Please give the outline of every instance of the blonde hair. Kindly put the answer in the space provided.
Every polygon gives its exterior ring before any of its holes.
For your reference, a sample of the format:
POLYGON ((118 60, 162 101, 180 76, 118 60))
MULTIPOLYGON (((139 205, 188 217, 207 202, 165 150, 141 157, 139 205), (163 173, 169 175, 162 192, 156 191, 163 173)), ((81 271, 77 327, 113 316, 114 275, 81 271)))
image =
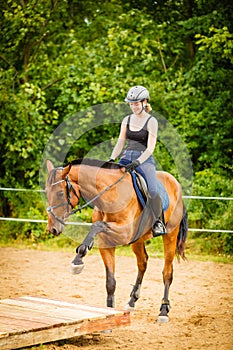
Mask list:
POLYGON ((145 110, 148 114, 149 113, 152 111, 152 108, 150 104, 148 102, 147 105, 145 106, 145 110))

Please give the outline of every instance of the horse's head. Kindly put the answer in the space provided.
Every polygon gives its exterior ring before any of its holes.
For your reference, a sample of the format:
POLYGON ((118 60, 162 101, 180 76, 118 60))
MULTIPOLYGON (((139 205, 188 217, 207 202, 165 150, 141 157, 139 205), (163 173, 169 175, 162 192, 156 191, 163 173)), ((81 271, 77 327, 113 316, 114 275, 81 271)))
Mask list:
POLYGON ((70 170, 71 170, 71 164, 65 167, 55 168, 53 164, 49 159, 46 164, 47 164, 48 176, 46 184, 46 192, 48 200, 49 206, 47 209, 48 215, 48 230, 56 236, 57 236, 63 231, 65 224, 66 219, 68 218, 71 213, 72 209, 77 205, 80 197, 80 193, 78 184, 73 181, 70 170))

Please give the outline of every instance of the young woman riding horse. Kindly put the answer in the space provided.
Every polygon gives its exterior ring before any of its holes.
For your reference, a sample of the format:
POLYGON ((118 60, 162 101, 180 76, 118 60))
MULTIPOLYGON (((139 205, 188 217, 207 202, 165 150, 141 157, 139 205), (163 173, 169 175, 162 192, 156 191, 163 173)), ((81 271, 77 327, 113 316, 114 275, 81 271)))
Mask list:
POLYGON ((115 161, 122 151, 126 141, 128 141, 127 147, 120 160, 120 164, 125 165, 126 171, 131 171, 135 170, 141 174, 146 179, 149 195, 148 201, 153 215, 153 222, 152 229, 154 236, 166 233, 166 229, 164 224, 161 199, 158 190, 156 179, 155 163, 152 155, 154 151, 157 139, 158 123, 156 119, 148 113, 152 110, 149 104, 150 97, 149 92, 144 86, 133 86, 128 92, 125 101, 128 102, 133 113, 123 119, 119 136, 115 147, 111 155, 110 161, 115 161))
MULTIPOLYGON (((72 263, 73 273, 80 273, 84 265, 82 259, 92 247, 96 234, 98 238, 98 247, 105 266, 106 274, 107 306, 114 307, 114 295, 116 286, 115 273, 115 247, 121 245, 130 244, 137 258, 138 274, 128 302, 128 308, 133 309, 140 295, 140 289, 147 266, 148 257, 145 247, 145 241, 153 237, 152 226, 154 219, 148 217, 139 236, 136 236, 144 211, 137 197, 130 172, 137 162, 131 162, 125 172, 125 165, 116 164, 111 162, 105 163, 97 160, 81 159, 70 163, 64 167, 54 168, 52 161, 47 161, 48 177, 46 185, 46 191, 49 203, 48 212, 48 230, 57 236, 63 231, 66 219, 73 213, 81 209, 82 207, 75 208, 82 196, 88 203, 94 204, 94 208, 91 229, 82 243, 76 249, 77 254, 72 263)), ((184 250, 187 233, 187 214, 183 204, 181 186, 171 174, 158 171, 155 176, 165 188, 169 198, 169 205, 164 214, 164 220, 166 224, 166 233, 162 235, 164 247, 164 266, 163 270, 164 292, 158 320, 160 322, 168 322, 169 304, 169 290, 173 276, 173 262, 176 251, 185 259, 184 250)), ((144 157, 145 150, 139 158, 139 162, 145 162, 144 157)), ((144 117, 142 124, 137 124, 139 129, 148 120, 144 117)), ((156 138, 153 133, 152 139, 155 145, 156 138)), ((118 154, 113 151, 112 156, 118 154)), ((144 103, 139 103, 143 107, 144 103)), ((159 217, 158 213, 156 219, 159 217)))

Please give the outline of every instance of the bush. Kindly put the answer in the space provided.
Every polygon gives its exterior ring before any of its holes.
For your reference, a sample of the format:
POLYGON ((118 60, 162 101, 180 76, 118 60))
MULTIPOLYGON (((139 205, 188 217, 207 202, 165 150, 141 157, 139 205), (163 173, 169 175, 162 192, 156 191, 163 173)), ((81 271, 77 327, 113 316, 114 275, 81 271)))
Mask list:
MULTIPOLYGON (((208 252, 215 253, 233 254, 233 233, 223 232, 226 230, 230 230, 233 226, 233 203, 231 200, 197 199, 193 199, 190 204, 189 209, 189 227, 217 230, 221 232, 197 232, 192 235, 195 238, 203 238, 203 245, 205 245, 208 252)), ((206 169, 196 173, 193 190, 193 195, 211 197, 224 197, 228 198, 232 196, 233 188, 233 182, 223 175, 215 174, 212 169, 206 169)))

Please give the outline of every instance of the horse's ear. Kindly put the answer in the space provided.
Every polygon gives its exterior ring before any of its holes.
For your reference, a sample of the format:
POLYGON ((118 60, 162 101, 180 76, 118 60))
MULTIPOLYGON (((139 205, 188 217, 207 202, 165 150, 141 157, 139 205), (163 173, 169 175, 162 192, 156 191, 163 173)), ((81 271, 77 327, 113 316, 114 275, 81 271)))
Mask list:
POLYGON ((72 165, 71 164, 70 162, 66 167, 63 168, 62 173, 62 179, 65 179, 68 174, 70 170, 72 165))
POLYGON ((47 158, 46 163, 47 169, 49 174, 51 171, 52 169, 53 171, 54 167, 53 163, 49 160, 47 158))

